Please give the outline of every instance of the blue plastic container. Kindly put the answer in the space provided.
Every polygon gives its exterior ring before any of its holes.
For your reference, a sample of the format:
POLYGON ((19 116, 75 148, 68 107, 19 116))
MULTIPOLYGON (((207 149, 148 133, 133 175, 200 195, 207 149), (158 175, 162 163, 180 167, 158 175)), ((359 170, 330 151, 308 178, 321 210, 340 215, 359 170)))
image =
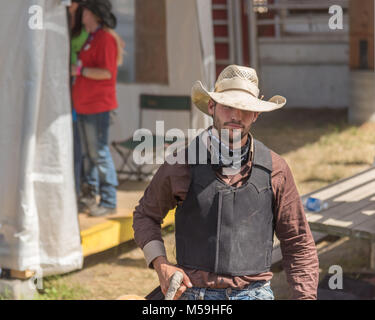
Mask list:
POLYGON ((328 208, 328 204, 317 198, 309 197, 304 205, 307 210, 314 212, 319 212, 328 208))

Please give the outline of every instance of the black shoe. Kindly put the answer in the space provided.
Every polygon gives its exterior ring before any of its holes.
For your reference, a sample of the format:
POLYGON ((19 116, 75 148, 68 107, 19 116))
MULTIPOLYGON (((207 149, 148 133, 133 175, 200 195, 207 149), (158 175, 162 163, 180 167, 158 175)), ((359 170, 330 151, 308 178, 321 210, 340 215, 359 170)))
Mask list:
POLYGON ((88 213, 90 210, 90 208, 96 205, 96 194, 95 187, 91 186, 87 184, 83 184, 82 187, 82 194, 78 202, 78 211, 80 212, 84 212, 88 213))
POLYGON ((78 205, 78 208, 79 212, 86 213, 88 213, 91 209, 92 206, 93 208, 96 204, 96 199, 94 198, 80 198, 78 205))
POLYGON ((86 199, 79 199, 77 204, 77 208, 79 213, 88 213, 90 212, 90 208, 96 205, 97 205, 96 200, 94 199, 90 199, 84 198, 86 199))
POLYGON ((92 206, 90 209, 89 215, 94 217, 98 217, 116 213, 116 208, 111 208, 105 207, 98 205, 94 205, 96 206, 92 206))

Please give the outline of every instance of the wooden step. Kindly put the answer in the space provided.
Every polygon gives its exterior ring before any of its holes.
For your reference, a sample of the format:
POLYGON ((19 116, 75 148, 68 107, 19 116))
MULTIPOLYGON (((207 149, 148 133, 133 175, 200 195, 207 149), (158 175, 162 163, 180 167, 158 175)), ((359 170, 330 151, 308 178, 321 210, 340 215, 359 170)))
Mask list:
POLYGON ((218 37, 220 36, 214 38, 214 43, 229 43, 229 38, 227 37, 218 37))
POLYGON ((228 59, 217 59, 216 62, 217 65, 228 65, 230 64, 230 60, 228 59))
POLYGON ((217 26, 228 25, 228 21, 226 20, 214 20, 213 23, 214 26, 217 26))
POLYGON ((212 7, 213 10, 227 10, 227 4, 213 4, 212 7))
POLYGON ((35 271, 28 270, 24 271, 15 270, 9 269, 0 269, 1 273, 0 274, 1 278, 11 279, 15 279, 26 280, 31 278, 35 275, 35 271))

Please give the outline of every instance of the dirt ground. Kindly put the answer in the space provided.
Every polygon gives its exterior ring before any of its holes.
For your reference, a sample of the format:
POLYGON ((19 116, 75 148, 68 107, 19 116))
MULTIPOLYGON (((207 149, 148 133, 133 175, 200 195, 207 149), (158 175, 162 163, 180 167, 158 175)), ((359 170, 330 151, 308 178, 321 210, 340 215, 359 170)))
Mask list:
MULTIPOLYGON (((375 124, 365 124, 361 126, 349 126, 346 121, 346 110, 313 109, 315 110, 286 109, 267 114, 263 113, 253 129, 253 135, 285 158, 292 169, 300 194, 304 194, 366 169, 373 164, 375 155, 375 124)), ((121 295, 128 294, 134 294, 144 296, 158 285, 158 279, 156 273, 146 267, 142 252, 132 241, 119 247, 86 260, 84 269, 67 275, 48 279, 44 282, 46 289, 40 297, 46 299, 114 299, 121 295)), ((359 240, 349 240, 337 248, 319 256, 322 280, 331 265, 340 265, 345 272, 360 272, 366 270, 368 263, 369 248, 366 242, 359 240)), ((276 265, 272 286, 276 299, 288 299, 288 287, 285 277, 285 272, 276 265)), ((175 250, 173 227, 163 233, 169 259, 174 262, 175 250)), ((131 183, 126 186, 131 189, 131 183)))
MULTIPOLYGON (((143 254, 141 250, 133 247, 133 249, 129 248, 129 251, 110 258, 108 258, 82 270, 54 280, 46 285, 56 287, 57 293, 61 291, 62 296, 68 287, 72 291, 71 296, 60 297, 56 295, 52 298, 83 299, 97 299, 101 300, 110 299, 115 299, 120 296, 126 294, 138 295, 143 297, 154 289, 158 284, 158 278, 155 272, 147 268, 143 258, 143 254)), ((331 265, 338 265, 342 266, 344 271, 350 273, 359 273, 367 270, 368 262, 368 248, 366 242, 359 240, 350 240, 338 248, 319 256, 320 264, 320 279, 323 279, 331 265)), ((275 270, 271 285, 276 299, 289 299, 289 290, 284 270, 275 270)), ((168 256, 171 261, 175 261, 174 248, 175 250, 174 234, 171 232, 164 236, 168 256)))

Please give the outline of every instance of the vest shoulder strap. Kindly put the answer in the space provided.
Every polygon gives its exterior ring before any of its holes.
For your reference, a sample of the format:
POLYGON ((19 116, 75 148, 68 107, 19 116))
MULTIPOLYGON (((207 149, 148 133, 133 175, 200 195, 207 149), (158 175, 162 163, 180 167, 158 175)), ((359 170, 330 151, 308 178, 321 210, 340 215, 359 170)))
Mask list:
POLYGON ((185 151, 185 158, 188 164, 190 165, 203 164, 207 164, 209 157, 210 159, 209 152, 206 146, 203 141, 202 137, 202 133, 198 135, 186 146, 185 151))
POLYGON ((267 147, 261 142, 255 139, 254 140, 254 161, 253 165, 260 166, 266 169, 271 172, 272 172, 272 163, 271 152, 269 148, 267 147))

